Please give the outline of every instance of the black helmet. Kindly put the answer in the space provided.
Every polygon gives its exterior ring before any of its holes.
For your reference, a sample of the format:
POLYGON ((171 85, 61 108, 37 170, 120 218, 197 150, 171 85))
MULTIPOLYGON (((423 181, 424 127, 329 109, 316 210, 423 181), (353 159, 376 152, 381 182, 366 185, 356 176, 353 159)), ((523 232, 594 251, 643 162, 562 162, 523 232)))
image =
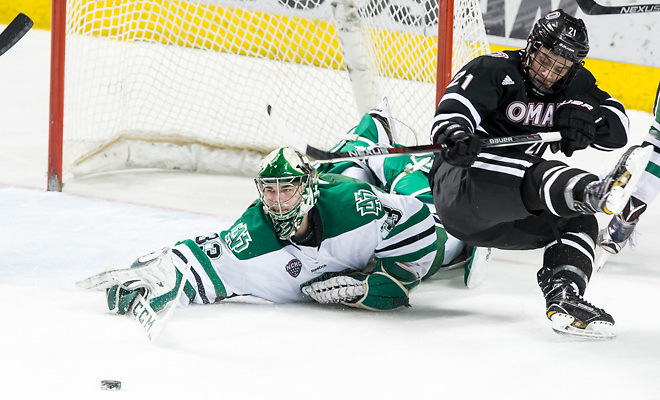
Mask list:
POLYGON ((560 89, 570 84, 578 73, 589 50, 588 36, 586 26, 582 20, 565 13, 561 8, 549 13, 536 22, 528 38, 523 58, 523 71, 527 82, 535 94, 542 96, 555 93, 560 89), (542 83, 531 77, 529 73, 534 57, 541 47, 545 48, 555 54, 573 63, 569 71, 560 79, 555 82, 551 87, 547 87, 542 83))

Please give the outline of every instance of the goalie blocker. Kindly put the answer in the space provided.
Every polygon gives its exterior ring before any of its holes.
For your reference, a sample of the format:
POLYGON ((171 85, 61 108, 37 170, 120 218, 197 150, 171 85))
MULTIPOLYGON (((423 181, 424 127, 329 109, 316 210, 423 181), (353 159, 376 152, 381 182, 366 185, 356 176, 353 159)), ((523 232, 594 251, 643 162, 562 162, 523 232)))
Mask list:
MULTIPOLYGON (((165 248, 138 258, 128 269, 116 270, 109 270, 76 283, 79 288, 90 290, 105 290, 108 307, 111 312, 121 315, 128 314, 141 326, 144 332, 151 341, 155 341, 164 328, 181 299, 186 282, 186 277, 191 266, 186 257, 177 249, 165 248)), ((185 297, 183 304, 189 303, 190 299, 185 297)))

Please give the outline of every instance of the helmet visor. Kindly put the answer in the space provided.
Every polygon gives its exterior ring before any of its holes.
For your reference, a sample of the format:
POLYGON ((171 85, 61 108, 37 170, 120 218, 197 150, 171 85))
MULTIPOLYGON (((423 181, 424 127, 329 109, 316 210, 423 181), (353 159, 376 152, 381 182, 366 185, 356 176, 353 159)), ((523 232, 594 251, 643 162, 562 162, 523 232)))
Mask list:
POLYGON ((563 78, 567 77, 576 64, 544 47, 540 46, 531 56, 529 62, 528 71, 530 78, 535 80, 544 87, 549 89, 563 78))

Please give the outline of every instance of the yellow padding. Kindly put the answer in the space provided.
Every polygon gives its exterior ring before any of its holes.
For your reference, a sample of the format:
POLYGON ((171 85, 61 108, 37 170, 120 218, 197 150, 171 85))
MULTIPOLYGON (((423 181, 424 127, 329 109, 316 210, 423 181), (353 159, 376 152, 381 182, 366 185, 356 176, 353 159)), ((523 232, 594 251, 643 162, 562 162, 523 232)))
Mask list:
MULTIPOLYGON (((81 0, 72 13, 87 16, 72 28, 73 32, 130 41, 145 41, 266 58, 336 69, 344 69, 344 63, 338 38, 333 25, 323 21, 292 17, 242 9, 196 4, 181 1, 157 0, 146 2, 129 2, 118 0, 81 0)), ((386 76, 429 82, 435 81, 436 41, 435 37, 371 29, 364 31, 376 44, 375 48, 389 55, 376 67, 386 76)))
MULTIPOLYGON (((247 40, 229 45, 229 49, 247 53, 257 51, 260 55, 273 58, 285 54, 287 60, 314 64, 331 68, 342 68, 343 60, 338 53, 339 45, 332 27, 323 22, 259 13, 226 9, 223 13, 205 24, 216 29, 228 30, 241 19, 241 26, 249 32, 256 44, 252 44, 247 40), (325 41, 317 41, 314 34, 317 30, 323 33, 325 41), (310 42, 322 46, 312 52, 308 51, 310 42), (279 40, 265 45, 273 36, 279 40), (317 57, 320 61, 313 62, 317 57)), ((598 80, 599 86, 618 99, 628 108, 651 112, 656 88, 660 79, 660 68, 656 68, 587 58, 586 64, 598 80)), ((415 63, 412 69, 417 72, 403 73, 402 61, 388 62, 383 61, 380 67, 390 76, 433 82, 435 78, 436 54, 435 38, 419 36, 416 48, 402 49, 403 35, 390 32, 379 32, 374 34, 392 54, 400 54, 400 60, 411 60, 415 63)), ((213 39, 197 36, 204 13, 180 11, 172 11, 176 6, 178 10, 186 9, 178 2, 170 2, 169 13, 162 17, 145 10, 129 18, 136 23, 142 18, 146 18, 141 24, 152 24, 162 31, 173 27, 172 21, 184 21, 191 32, 185 31, 186 40, 175 40, 180 46, 184 42, 200 48, 228 48, 216 44, 213 39)), ((7 24, 20 12, 24 12, 34 20, 36 29, 50 29, 50 0, 0 1, 0 23, 7 24)), ((103 4, 120 4, 121 0, 85 0, 86 3, 99 6, 103 4)), ((510 47, 491 45, 491 51, 500 51, 510 47)), ((215 7, 206 5, 205 10, 215 7)), ((191 3, 186 3, 187 8, 191 8, 191 3)), ((165 3, 160 0, 155 4, 165 3)))
MULTIPOLYGON (((651 113, 657 87, 660 80, 660 68, 656 68, 587 58, 584 65, 596 76, 598 86, 623 103, 627 109, 641 110, 651 113)), ((512 48, 508 47, 491 45, 491 52, 500 51, 512 48)))

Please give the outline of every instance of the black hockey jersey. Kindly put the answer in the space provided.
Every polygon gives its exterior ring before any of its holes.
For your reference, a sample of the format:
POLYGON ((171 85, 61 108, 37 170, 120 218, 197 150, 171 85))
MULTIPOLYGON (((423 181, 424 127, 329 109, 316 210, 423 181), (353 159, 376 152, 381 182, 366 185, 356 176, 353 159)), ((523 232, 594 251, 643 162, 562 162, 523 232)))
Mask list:
MULTIPOLYGON (((597 87, 595 77, 583 66, 573 83, 557 94, 541 98, 528 94, 524 80, 521 65, 522 51, 504 51, 481 56, 474 59, 464 66, 453 78, 439 104, 435 115, 432 133, 442 121, 451 120, 469 128, 474 133, 484 138, 503 137, 553 131, 554 113, 558 105, 567 100, 588 96, 598 101, 600 105, 601 115, 605 118, 607 125, 599 129, 592 147, 607 151, 623 147, 627 143, 629 122, 622 104, 607 93, 597 87)), ((548 145, 531 145, 516 146, 530 154, 542 155, 548 145)))

